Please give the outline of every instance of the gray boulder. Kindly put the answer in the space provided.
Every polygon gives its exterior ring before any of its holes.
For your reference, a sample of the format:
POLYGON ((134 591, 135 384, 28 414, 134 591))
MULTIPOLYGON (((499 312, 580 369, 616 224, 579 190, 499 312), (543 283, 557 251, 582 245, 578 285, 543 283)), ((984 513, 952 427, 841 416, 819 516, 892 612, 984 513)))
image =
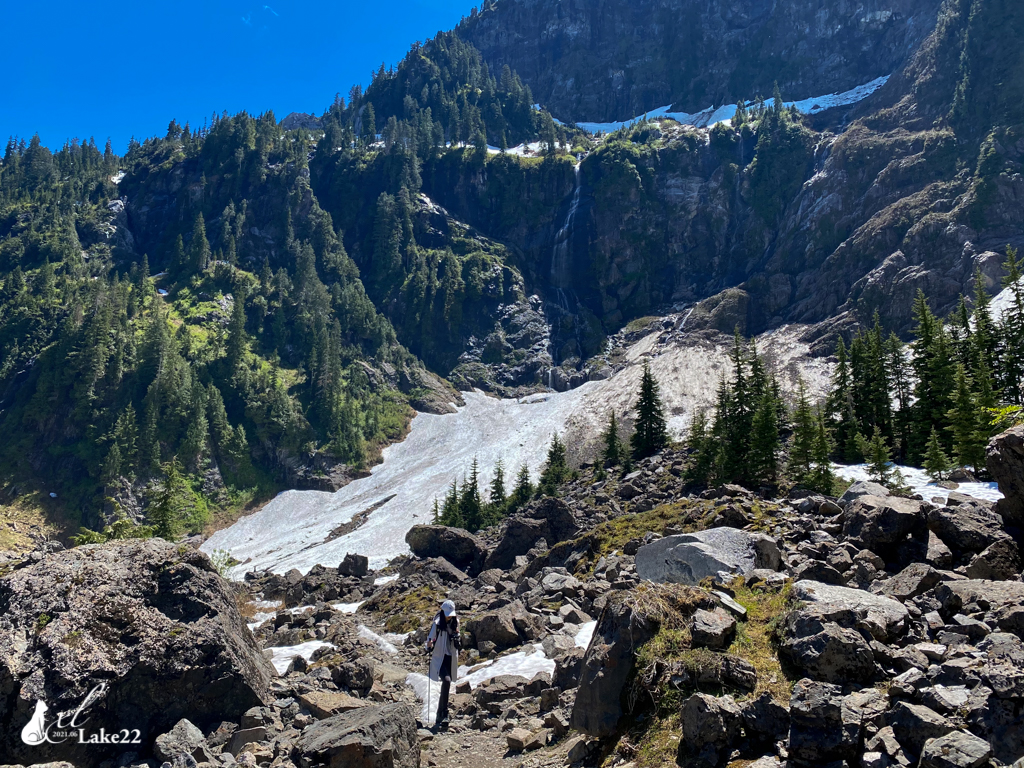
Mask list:
POLYGON ((944 717, 925 706, 900 701, 889 711, 886 718, 900 744, 906 750, 919 757, 927 740, 944 736, 954 729, 944 717))
POLYGON ((742 712, 731 696, 716 697, 701 693, 696 693, 688 698, 682 706, 681 717, 683 736, 682 748, 702 758, 711 765, 717 764, 723 754, 727 752, 738 735, 743 722, 742 712))
POLYGON ((37 701, 44 701, 52 713, 77 708, 101 681, 105 686, 89 706, 89 732, 139 729, 145 744, 173 729, 185 717, 201 729, 240 717, 251 707, 266 704, 273 669, 262 654, 238 610, 235 594, 204 553, 159 539, 117 541, 52 553, 0 579, 0 721, 13 725, 0 733, 0 752, 8 761, 31 763, 66 759, 76 764, 95 764, 124 750, 119 745, 79 744, 75 740, 29 747, 20 740, 21 726, 29 721, 37 701))
POLYGON ((823 623, 816 617, 804 615, 802 611, 795 611, 787 618, 781 650, 792 663, 813 679, 828 682, 867 681, 874 677, 876 670, 872 648, 857 631, 841 627, 831 622, 823 623))
POLYGON ((845 538, 855 544, 885 557, 893 553, 897 546, 913 534, 926 536, 924 507, 921 502, 892 496, 881 496, 863 495, 852 500, 845 509, 843 531, 845 538))
POLYGON ((1008 539, 1010 535, 1003 529, 1003 519, 992 507, 989 503, 978 500, 971 500, 952 506, 933 508, 927 514, 928 526, 943 542, 955 552, 980 552, 999 540, 1008 539))
POLYGON ((1011 604, 1024 604, 1024 583, 1013 581, 996 581, 968 579, 943 582, 935 588, 935 595, 941 604, 943 613, 950 616, 975 610, 996 610, 1011 604))
POLYGON ((890 598, 857 589, 809 581, 795 582, 793 589, 794 597, 807 603, 801 610, 801 614, 817 616, 823 623, 830 621, 847 628, 866 629, 873 637, 884 642, 905 634, 909 618, 908 610, 899 602, 890 598))
POLYGON ((522 512, 507 519, 504 525, 501 539, 497 546, 487 557, 485 566, 487 569, 496 568, 507 570, 513 567, 517 556, 526 554, 541 538, 550 546, 573 537, 578 533, 579 528, 568 505, 560 499, 546 497, 531 504, 522 512))
POLYGON ((1019 425, 993 437, 988 444, 986 455, 986 463, 989 471, 1005 497, 996 503, 996 512, 1010 525, 1019 526, 1024 525, 1024 425, 1019 425))
POLYGON ((488 642, 493 643, 496 648, 500 650, 513 647, 520 643, 520 637, 516 628, 512 610, 508 607, 503 607, 494 611, 482 614, 466 623, 466 630, 473 635, 478 646, 482 643, 488 642))
POLYGON ((789 756, 794 765, 815 766, 851 757, 855 751, 844 739, 842 716, 842 688, 837 685, 804 679, 794 685, 790 701, 789 756))
POLYGON ((483 563, 487 553, 486 545, 477 537, 462 529, 437 525, 416 525, 411 528, 406 535, 405 539, 414 555, 421 558, 443 558, 458 568, 463 570, 474 577, 483 570, 483 563))
POLYGON ((844 507, 854 500, 864 496, 886 497, 890 495, 888 488, 879 484, 869 481, 857 481, 850 486, 839 499, 839 505, 844 507))
POLYGON ((965 575, 971 579, 1006 580, 1016 580, 1020 576, 1021 568, 1021 559, 1017 543, 1008 538, 996 541, 974 557, 966 568, 965 575))
POLYGON ((297 765, 322 765, 336 768, 420 768, 420 751, 416 721, 412 710, 405 704, 397 704, 361 707, 317 722, 305 728, 292 749, 292 760, 297 765))
POLYGON ((191 755, 204 741, 203 733, 187 719, 182 719, 168 732, 157 737, 154 744, 153 753, 159 760, 172 762, 180 755, 191 755))
POLYGON ((778 702, 767 692, 757 698, 746 702, 742 708, 745 732, 753 741, 768 744, 773 744, 780 739, 784 739, 789 729, 790 715, 788 709, 778 702))
POLYGON ((338 568, 338 572, 339 576, 348 577, 355 577, 362 578, 368 574, 368 559, 365 555, 361 555, 353 553, 347 553, 338 568))
POLYGON ((992 749, 988 742, 968 732, 962 731, 954 731, 945 735, 927 742, 921 754, 920 768, 977 768, 988 761, 992 754, 992 749))
POLYGON ((883 585, 883 592, 901 602, 924 593, 940 582, 941 576, 934 568, 924 563, 914 563, 904 568, 901 572, 887 580, 883 585))
MULTIPOLYGON (((571 727, 593 736, 604 737, 613 734, 623 713, 621 697, 634 665, 636 649, 649 640, 657 631, 657 625, 651 620, 634 612, 621 592, 614 594, 602 614, 584 658, 579 676, 579 685, 571 717, 571 727)), ((560 673, 556 669, 556 680, 560 673)))
POLYGON ((642 547, 636 552, 635 564, 639 577, 656 582, 695 585, 708 576, 718 580, 721 575, 746 575, 759 568, 778 570, 781 564, 781 557, 775 540, 763 534, 753 534, 733 528, 721 527, 689 534, 679 534, 659 539, 642 547))
POLYGON ((693 645, 697 647, 705 647, 717 650, 722 650, 728 646, 735 631, 737 623, 735 618, 719 607, 712 611, 699 609, 695 612, 691 621, 690 629, 693 645))

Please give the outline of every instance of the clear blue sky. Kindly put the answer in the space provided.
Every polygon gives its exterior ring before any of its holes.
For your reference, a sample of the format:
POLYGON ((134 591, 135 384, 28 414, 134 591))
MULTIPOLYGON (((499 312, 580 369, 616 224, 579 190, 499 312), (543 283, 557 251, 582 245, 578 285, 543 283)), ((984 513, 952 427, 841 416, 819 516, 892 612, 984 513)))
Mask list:
POLYGON ((117 154, 123 154, 131 135, 141 138, 164 133, 171 118, 198 126, 215 111, 259 113, 271 108, 279 120, 292 111, 320 114, 339 91, 346 96, 353 83, 367 84, 380 63, 397 64, 412 43, 453 27, 480 0, 391 0, 387 2, 303 0, 272 3, 216 0, 169 4, 149 2, 123 3, 55 0, 42 4, 9 2, 3 5, 4 45, 0 47, 0 70, 6 74, 0 101, 0 143, 12 134, 28 138, 38 132, 44 144, 57 149, 66 139, 94 137, 100 148, 110 136, 117 154))

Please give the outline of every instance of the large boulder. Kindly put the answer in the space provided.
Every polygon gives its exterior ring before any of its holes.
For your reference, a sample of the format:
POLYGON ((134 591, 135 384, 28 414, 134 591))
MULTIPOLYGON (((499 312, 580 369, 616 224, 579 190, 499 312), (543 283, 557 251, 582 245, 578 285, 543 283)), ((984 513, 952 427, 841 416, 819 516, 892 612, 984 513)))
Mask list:
POLYGON ((438 525, 416 525, 409 530, 405 539, 413 554, 421 558, 443 558, 474 577, 481 572, 487 553, 486 545, 476 536, 462 529, 438 525))
POLYGON ((578 533, 579 528, 568 505, 560 499, 546 497, 528 506, 523 512, 512 516, 505 522, 500 543, 486 558, 486 569, 497 568, 505 570, 513 567, 517 556, 526 554, 542 538, 549 547, 573 537, 578 533))
POLYGON ((943 736, 932 740, 925 744, 921 755, 920 768, 977 768, 986 763, 992 755, 992 747, 984 740, 966 731, 953 731, 943 736))
POLYGON ((87 700, 87 734, 139 729, 144 750, 152 746, 155 737, 171 731, 184 717, 201 729, 241 717, 249 708, 269 702, 268 684, 274 673, 239 613, 233 591, 203 553, 156 538, 83 546, 25 562, 0 581, 0 721, 0 752, 8 762, 33 763, 64 760, 86 767, 125 750, 122 745, 80 744, 77 739, 28 747, 19 736, 41 701, 49 724, 58 712, 77 709, 87 700))
POLYGON ((900 636, 907 630, 909 612, 900 602, 881 595, 876 595, 862 590, 811 581, 799 581, 794 584, 793 596, 806 604, 799 612, 805 615, 813 615, 823 622, 833 622, 848 629, 866 629, 875 638, 884 642, 900 636))
POLYGON ((800 766, 815 766, 851 757, 855 751, 844 738, 842 711, 842 688, 837 685, 804 679, 794 685, 790 701, 789 757, 793 764, 800 766))
POLYGON ((874 677, 876 670, 872 648, 856 630, 841 627, 831 622, 822 622, 814 615, 809 616, 800 611, 795 611, 789 615, 785 624, 784 639, 781 650, 795 666, 814 679, 832 683, 852 681, 868 681, 874 677))
POLYGON ((1011 539, 1007 538, 995 541, 984 550, 975 556, 965 570, 965 575, 970 579, 1003 580, 1017 580, 1021 572, 1021 561, 1019 549, 1017 543, 1011 539))
POLYGON ((890 495, 888 488, 880 484, 869 481, 857 481, 850 486, 839 499, 839 505, 844 507, 854 500, 864 496, 886 497, 890 495))
POLYGON ((731 696, 717 697, 701 693, 696 693, 688 698, 682 706, 681 717, 683 736, 681 750, 697 755, 710 765, 718 764, 721 756, 728 753, 732 743, 739 734, 743 721, 743 714, 731 696))
POLYGON ((662 538, 639 548, 635 557, 636 570, 640 577, 655 582, 695 585, 707 577, 719 579, 721 575, 746 575, 759 568, 777 570, 782 563, 776 540, 763 534, 755 534, 733 528, 721 527, 689 534, 679 534, 662 538))
POLYGON ((968 613, 977 610, 985 611, 998 609, 1004 606, 1024 604, 1024 583, 1012 581, 996 581, 967 579, 943 582, 935 588, 935 594, 942 606, 943 615, 953 616, 958 613, 968 613))
POLYGON ((293 763, 302 766, 324 766, 328 768, 418 768, 420 764, 420 751, 416 722, 413 712, 407 704, 395 703, 381 706, 365 706, 316 722, 303 730, 292 751, 293 763))
POLYGON ((478 648, 483 643, 493 643, 498 650, 502 650, 516 646, 520 643, 520 637, 515 625, 513 613, 510 607, 506 606, 493 611, 485 613, 467 622, 465 626, 466 630, 474 636, 478 648))
POLYGON ((933 508, 928 512, 927 519, 929 528, 949 547, 955 552, 981 552, 995 542, 1010 538, 1003 526, 1003 519, 994 509, 990 502, 979 500, 970 500, 951 506, 933 508))
POLYGON ((636 651, 657 632, 657 624, 649 618, 635 612, 621 592, 611 599, 603 612, 585 656, 579 678, 579 685, 571 718, 571 727, 593 736, 604 737, 613 734, 623 713, 621 698, 634 664, 636 651))
POLYGON ((924 509, 922 502, 891 496, 862 495, 852 500, 847 506, 844 513, 843 535, 851 542, 885 557, 891 555, 897 546, 911 535, 927 536, 924 509))
POLYGON ((996 510, 1009 525, 1020 526, 1024 525, 1024 425, 1019 425, 993 437, 987 446, 986 461, 989 472, 996 481, 1004 497, 996 505, 996 510))

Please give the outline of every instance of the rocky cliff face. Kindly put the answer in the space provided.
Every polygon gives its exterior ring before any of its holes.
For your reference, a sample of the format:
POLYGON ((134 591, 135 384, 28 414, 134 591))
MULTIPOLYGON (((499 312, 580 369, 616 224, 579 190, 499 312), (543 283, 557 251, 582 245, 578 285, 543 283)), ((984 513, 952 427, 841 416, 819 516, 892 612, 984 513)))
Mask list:
POLYGON ((563 120, 588 121, 621 120, 670 103, 691 114, 712 105, 731 104, 759 93, 769 97, 776 79, 788 97, 803 98, 843 91, 896 71, 932 29, 941 0, 876 0, 821 3, 816 0, 571 0, 554 4, 546 0, 512 0, 499 3, 464 22, 458 33, 478 47, 493 70, 507 64, 531 86, 536 99, 563 120))

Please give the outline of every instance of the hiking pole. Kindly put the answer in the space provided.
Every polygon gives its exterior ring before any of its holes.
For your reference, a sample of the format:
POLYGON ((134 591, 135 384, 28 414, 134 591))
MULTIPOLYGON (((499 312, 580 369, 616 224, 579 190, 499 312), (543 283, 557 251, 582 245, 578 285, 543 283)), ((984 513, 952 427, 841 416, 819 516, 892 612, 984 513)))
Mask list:
POLYGON ((428 651, 427 689, 426 715, 424 719, 424 725, 429 727, 430 721, 430 699, 431 677, 430 679, 431 670, 432 654, 428 651))

